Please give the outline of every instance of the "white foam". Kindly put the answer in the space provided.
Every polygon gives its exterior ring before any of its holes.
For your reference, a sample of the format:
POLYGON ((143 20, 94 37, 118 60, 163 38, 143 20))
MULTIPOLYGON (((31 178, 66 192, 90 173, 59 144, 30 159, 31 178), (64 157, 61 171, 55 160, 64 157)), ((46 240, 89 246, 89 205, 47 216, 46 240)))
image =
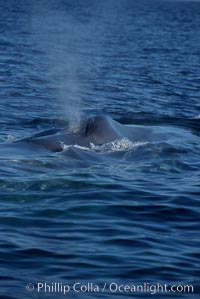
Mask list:
POLYGON ((89 147, 80 146, 76 144, 74 145, 65 145, 63 142, 62 144, 63 150, 66 150, 70 148, 76 148, 87 151, 91 150, 91 148, 89 147))
POLYGON ((137 147, 145 144, 148 142, 131 142, 128 138, 124 138, 122 139, 118 139, 114 141, 104 144, 100 146, 91 145, 91 149, 96 150, 94 151, 107 152, 112 152, 125 151, 137 148, 137 147))
POLYGON ((15 137, 11 135, 7 135, 6 138, 7 143, 8 142, 12 142, 16 140, 16 137, 15 137))
POLYGON ((111 142, 106 143, 102 145, 96 145, 91 142, 89 146, 87 147, 76 145, 69 145, 61 144, 63 145, 63 149, 76 148, 87 151, 104 152, 102 153, 108 152, 112 152, 125 151, 133 149, 135 149, 140 146, 142 146, 148 143, 149 142, 133 142, 128 139, 128 138, 125 138, 121 139, 117 139, 111 142))

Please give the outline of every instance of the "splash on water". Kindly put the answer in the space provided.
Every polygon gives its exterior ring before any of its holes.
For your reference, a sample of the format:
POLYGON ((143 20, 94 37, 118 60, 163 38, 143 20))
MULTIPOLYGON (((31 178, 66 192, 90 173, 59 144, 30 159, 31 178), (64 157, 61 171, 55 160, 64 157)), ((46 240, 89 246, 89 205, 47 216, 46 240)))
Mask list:
POLYGON ((121 151, 125 151, 132 150, 144 145, 148 144, 148 142, 132 142, 127 138, 123 138, 121 139, 117 139, 111 142, 106 143, 101 145, 96 145, 91 142, 89 146, 87 147, 76 145, 65 145, 64 143, 62 144, 63 148, 63 150, 66 150, 70 148, 77 148, 86 151, 92 151, 100 153, 105 153, 121 151))

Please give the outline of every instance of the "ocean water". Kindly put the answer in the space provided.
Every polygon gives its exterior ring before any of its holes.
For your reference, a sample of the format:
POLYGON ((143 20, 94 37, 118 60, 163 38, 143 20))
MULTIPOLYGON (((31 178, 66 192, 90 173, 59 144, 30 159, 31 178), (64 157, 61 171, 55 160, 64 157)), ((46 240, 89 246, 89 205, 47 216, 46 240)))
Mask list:
POLYGON ((0 5, 0 201, 0 274, 1 278, 0 299, 51 298, 128 298, 199 298, 200 256, 200 240, 199 236, 200 220, 200 57, 200 1, 134 1, 128 0, 86 1, 52 1, 1 0, 0 5), (125 125, 159 127, 178 136, 162 142, 157 141, 137 143, 124 139, 97 147, 83 148, 74 145, 66 146, 62 152, 54 153, 38 149, 31 151, 24 146, 16 150, 13 141, 53 128, 73 128, 81 119, 96 115, 106 115, 125 125), (177 285, 175 286, 193 285, 193 292, 167 292, 135 292, 115 286, 130 285, 177 285), (81 283, 82 288, 73 289, 74 283, 81 283), (71 288, 64 294, 62 286, 71 288), (83 287, 89 283, 90 287, 83 287))

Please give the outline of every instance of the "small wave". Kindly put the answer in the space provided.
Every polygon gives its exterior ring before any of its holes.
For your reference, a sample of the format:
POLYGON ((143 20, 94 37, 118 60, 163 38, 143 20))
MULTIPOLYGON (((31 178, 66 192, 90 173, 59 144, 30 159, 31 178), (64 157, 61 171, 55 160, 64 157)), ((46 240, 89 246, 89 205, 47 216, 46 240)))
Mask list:
POLYGON ((12 135, 7 135, 6 138, 6 142, 12 142, 16 140, 16 139, 17 138, 12 135))
POLYGON ((118 139, 111 142, 106 143, 102 145, 96 145, 91 142, 89 146, 87 147, 76 145, 68 145, 62 144, 64 150, 68 149, 72 147, 87 151, 92 151, 104 153, 106 152, 110 152, 125 151, 137 148, 138 147, 146 144, 149 142, 131 142, 128 138, 124 138, 122 139, 118 139))
POLYGON ((1 137, 0 135, 0 144, 4 144, 11 143, 15 141, 16 141, 17 138, 14 136, 10 134, 8 135, 4 134, 3 133, 1 137))
POLYGON ((76 144, 74 145, 66 145, 63 143, 61 144, 63 148, 63 150, 67 150, 71 148, 77 148, 85 151, 89 151, 91 149, 88 147, 80 146, 76 144))

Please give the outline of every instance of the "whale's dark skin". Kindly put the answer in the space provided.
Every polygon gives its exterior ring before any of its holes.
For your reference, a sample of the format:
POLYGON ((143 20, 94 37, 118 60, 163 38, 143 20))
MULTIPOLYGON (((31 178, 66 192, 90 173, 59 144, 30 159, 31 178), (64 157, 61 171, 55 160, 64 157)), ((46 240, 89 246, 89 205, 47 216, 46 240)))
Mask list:
POLYGON ((92 144, 96 146, 100 146, 107 143, 126 138, 133 142, 151 143, 164 142, 173 142, 171 143, 183 142, 183 140, 191 140, 193 143, 194 135, 184 129, 167 126, 152 126, 124 125, 106 116, 94 116, 81 121, 79 125, 71 132, 67 131, 67 129, 52 129, 38 133, 30 137, 18 140, 13 143, 7 143, 6 145, 8 152, 16 152, 20 154, 28 152, 35 152, 38 148, 54 152, 58 152, 63 151, 65 145, 76 145, 84 147, 93 148, 92 144))
POLYGON ((91 145, 91 143, 95 145, 100 145, 117 140, 118 139, 127 138, 131 141, 136 142, 143 141, 145 142, 150 140, 152 132, 152 130, 146 127, 135 126, 131 126, 123 125, 112 119, 108 117, 104 116, 95 116, 81 121, 79 126, 75 129, 73 133, 68 133, 64 130, 60 130, 54 129, 39 133, 31 137, 26 138, 16 141, 16 143, 25 143, 34 146, 41 146, 51 151, 56 152, 63 150, 63 145, 74 145, 85 146, 87 147, 91 145))

